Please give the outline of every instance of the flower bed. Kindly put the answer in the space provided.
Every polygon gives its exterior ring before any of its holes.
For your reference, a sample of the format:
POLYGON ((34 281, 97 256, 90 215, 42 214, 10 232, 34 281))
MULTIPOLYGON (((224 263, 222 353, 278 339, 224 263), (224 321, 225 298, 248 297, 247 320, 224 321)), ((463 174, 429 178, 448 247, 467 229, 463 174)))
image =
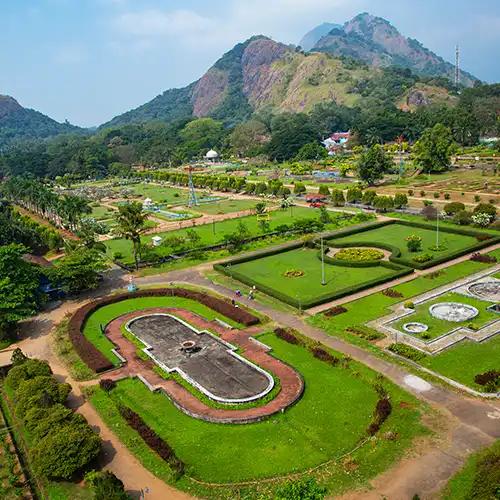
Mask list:
POLYGON ((339 260, 345 261, 362 262, 369 262, 373 261, 380 260, 384 257, 384 253, 380 250, 369 248, 344 248, 334 254, 334 259, 339 260))

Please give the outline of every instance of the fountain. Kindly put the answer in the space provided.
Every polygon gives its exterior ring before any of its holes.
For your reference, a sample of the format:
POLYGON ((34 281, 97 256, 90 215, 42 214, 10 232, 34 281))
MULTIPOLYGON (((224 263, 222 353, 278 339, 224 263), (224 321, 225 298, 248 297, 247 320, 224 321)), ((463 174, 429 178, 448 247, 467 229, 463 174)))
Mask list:
POLYGON ((468 287, 468 291, 472 294, 482 299, 489 300, 495 302, 500 302, 500 280, 496 281, 487 281, 473 284, 468 287))
POLYGON ((417 334, 426 332, 428 329, 428 325, 422 323, 416 322, 410 322, 403 325, 403 330, 404 330, 408 333, 413 334, 417 334))
POLYGON ((463 322, 475 318, 479 313, 478 309, 472 306, 465 304, 453 302, 444 302, 430 306, 429 311, 432 316, 438 319, 453 322, 463 322))

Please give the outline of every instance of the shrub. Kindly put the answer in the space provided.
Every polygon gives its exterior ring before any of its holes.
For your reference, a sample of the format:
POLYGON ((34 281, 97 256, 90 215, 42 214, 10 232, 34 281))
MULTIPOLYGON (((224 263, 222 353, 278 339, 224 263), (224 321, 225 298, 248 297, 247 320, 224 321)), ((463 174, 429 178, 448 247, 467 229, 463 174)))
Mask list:
POLYGON ((432 255, 428 253, 424 253, 413 258, 413 261, 417 263, 425 263, 430 261, 434 258, 433 257, 432 255))
POLYGON ((365 326, 356 326, 354 327, 353 326, 346 328, 346 332, 357 336, 369 341, 373 341, 378 340, 384 338, 383 334, 377 331, 365 326))
POLYGON ((105 392, 109 392, 113 390, 116 386, 116 381, 111 379, 101 379, 99 383, 101 390, 102 388, 105 392))
POLYGON ((11 356, 11 360, 12 366, 18 366, 22 364, 28 360, 29 358, 24 354, 20 348, 15 348, 11 356))
POLYGON ((403 294, 393 289, 389 288, 384 290, 381 293, 386 296, 388 297, 395 298, 402 298, 403 296, 403 294))
POLYGON ((423 197, 426 195, 426 192, 423 190, 420 191, 420 196, 423 197))
POLYGON ((174 451, 168 443, 146 424, 140 416, 129 408, 120 405, 119 411, 122 416, 131 427, 138 432, 138 433, 147 445, 160 456, 163 460, 167 462, 174 471, 179 475, 183 474, 185 466, 183 462, 176 456, 174 451))
POLYGON ((49 376, 53 374, 47 362, 36 359, 30 359, 19 365, 12 367, 9 371, 5 380, 6 386, 15 391, 23 381, 32 379, 39 376, 49 376))
POLYGON ((340 250, 334 255, 334 259, 347 261, 360 262, 366 262, 383 259, 384 253, 379 250, 367 248, 345 248, 340 250))
POLYGON ((126 500, 131 499, 125 491, 123 482, 119 479, 110 471, 106 470, 107 471, 90 471, 85 476, 85 483, 93 493, 93 500, 126 500))
POLYGON ((480 202, 481 201, 481 197, 479 195, 475 195, 474 197, 474 201, 476 202, 480 202))
POLYGON ((327 351, 320 347, 316 346, 311 348, 311 351, 314 357, 322 361, 335 365, 339 362, 339 359, 331 354, 327 351))
POLYGON ((331 317, 347 312, 347 310, 345 307, 338 305, 340 306, 335 306, 327 310, 323 313, 326 317, 331 317))
POLYGON ((452 202, 444 205, 443 209, 446 214, 450 216, 452 216, 461 211, 465 210, 465 206, 463 203, 459 202, 452 202))
POLYGON ((472 215, 471 219, 475 226, 481 227, 485 227, 489 226, 491 219, 491 218, 488 214, 484 213, 477 213, 472 215))
POLYGON ((372 421, 367 430, 368 435, 372 436, 376 434, 379 430, 382 425, 392 412, 392 406, 388 398, 384 397, 379 399, 376 406, 374 415, 372 421))
POLYGON ((277 337, 291 344, 295 344, 296 345, 301 343, 297 337, 288 329, 286 329, 278 327, 274 331, 277 337))
POLYGON ((330 193, 330 191, 327 185, 320 185, 319 188, 318 193, 322 195, 327 195, 327 197, 330 193))
POLYGON ((411 360, 417 362, 425 358, 426 355, 422 352, 408 345, 399 343, 394 343, 389 346, 389 351, 411 360))
POLYGON ((377 196, 375 191, 368 190, 363 193, 362 202, 363 204, 368 205, 372 205, 373 202, 376 197, 377 196))
POLYGON ((408 205, 408 199, 406 195, 401 193, 397 193, 394 197, 394 206, 399 209, 400 209, 408 205))
POLYGON ((363 195, 363 194, 362 190, 356 187, 352 187, 347 190, 347 193, 346 198, 348 203, 356 203, 362 201, 363 195))
POLYGON ((461 210, 454 215, 453 220, 454 223, 460 225, 469 225, 472 221, 472 214, 469 212, 465 210, 461 210))
POLYGON ((411 301, 406 301, 404 304, 404 308, 409 309, 414 309, 415 307, 414 303, 411 301))
POLYGON ((496 392, 500 386, 500 370, 491 370, 480 374, 476 375, 474 379, 477 384, 483 386, 490 392, 496 392))
POLYGON ((37 473, 52 479, 71 479, 76 472, 84 468, 98 456, 101 448, 101 441, 98 435, 85 423, 77 426, 71 425, 64 425, 55 429, 43 438, 39 440, 32 450, 33 464, 37 473))
POLYGON ((498 447, 484 451, 481 455, 476 464, 474 477, 470 492, 467 492, 466 498, 481 500, 484 499, 493 499, 497 500, 500 496, 500 451, 498 447))
POLYGON ((123 253, 118 251, 113 253, 113 260, 119 260, 123 259, 123 253))
POLYGON ((411 196, 415 195, 414 194, 414 190, 413 189, 409 189, 408 191, 408 195, 411 196))
POLYGON ((481 234, 477 234, 476 237, 477 241, 483 242, 481 241, 486 241, 492 238, 492 236, 488 234, 487 234, 479 233, 481 234))
POLYGON ((451 196, 449 193, 445 193, 444 195, 444 199, 447 200, 448 200, 452 197, 451 196))
POLYGON ((434 192, 433 195, 434 198, 436 199, 440 198, 440 193, 438 192, 434 192))
POLYGON ((327 489, 318 485, 315 478, 310 477, 294 481, 290 481, 284 485, 279 487, 272 498, 275 500, 323 500, 327 493, 327 489))
POLYGON ((376 196, 374 200, 373 201, 373 205, 377 210, 378 211, 385 212, 388 210, 392 209, 394 205, 394 201, 392 197, 388 196, 376 196))
POLYGON ((334 206, 344 206, 345 204, 345 199, 343 191, 339 189, 333 189, 331 195, 331 200, 334 206))
POLYGON ((470 260, 483 263, 492 264, 496 263, 497 261, 496 257, 486 254, 482 254, 478 252, 475 253, 474 253, 470 256, 470 260))
POLYGON ((422 238, 417 235, 413 234, 414 235, 410 235, 406 238, 407 246, 408 250, 413 253, 413 252, 417 252, 421 250, 422 242, 422 238))

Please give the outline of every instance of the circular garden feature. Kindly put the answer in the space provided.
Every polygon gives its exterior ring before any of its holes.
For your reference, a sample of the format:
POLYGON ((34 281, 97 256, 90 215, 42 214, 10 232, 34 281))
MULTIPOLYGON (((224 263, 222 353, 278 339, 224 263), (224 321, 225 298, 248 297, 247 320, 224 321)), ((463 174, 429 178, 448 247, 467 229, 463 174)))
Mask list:
POLYGON ((414 334, 418 334, 426 332, 428 329, 428 325, 418 322, 410 322, 405 324, 404 323, 403 328, 407 333, 414 334))
POLYGON ((479 313, 478 309, 473 306, 455 302, 444 302, 442 303, 438 303, 430 306, 429 311, 432 316, 438 319, 453 322, 463 322, 475 318, 479 313))
POLYGON ((468 287, 468 291, 474 295, 482 299, 490 300, 494 302, 500 302, 500 281, 489 281, 487 282, 475 283, 468 287))

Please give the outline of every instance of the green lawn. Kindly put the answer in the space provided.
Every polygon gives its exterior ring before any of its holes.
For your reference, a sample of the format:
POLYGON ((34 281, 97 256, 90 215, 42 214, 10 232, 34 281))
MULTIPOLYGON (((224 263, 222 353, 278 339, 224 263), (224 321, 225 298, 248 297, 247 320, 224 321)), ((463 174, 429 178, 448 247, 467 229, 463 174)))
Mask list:
POLYGON ((218 318, 236 327, 241 326, 232 320, 222 315, 202 304, 193 300, 180 297, 142 297, 140 298, 128 299, 102 307, 95 311, 87 320, 84 327, 83 332, 86 338, 96 346, 113 364, 118 365, 120 360, 111 352, 114 347, 113 343, 101 332, 100 326, 106 326, 109 322, 118 317, 125 314, 144 309, 158 307, 173 307, 185 309, 194 312, 209 321, 218 318))
POLYGON ((211 203, 203 203, 193 208, 197 211, 208 215, 223 214, 254 209, 257 203, 257 200, 241 199, 225 199, 227 200, 222 200, 211 203))
MULTIPOLYGON (((480 471, 478 467, 479 462, 487 457, 497 456, 496 463, 498 463, 500 452, 500 440, 494 443, 491 447, 476 453, 470 456, 465 465, 448 483, 442 494, 442 500, 486 500, 499 498, 493 494, 494 489, 499 487, 499 468, 494 469, 497 476, 485 476, 484 471, 482 476, 477 476, 480 471), (483 491, 478 491, 480 487, 483 491), (478 480, 476 484, 473 483, 478 480)), ((494 465, 495 461, 490 459, 489 462, 494 465)), ((489 471, 494 471, 492 466, 489 471)))
MULTIPOLYGON (((142 197, 143 198, 151 198, 155 203, 159 203, 171 205, 179 205, 186 204, 188 200, 188 190, 169 186, 163 186, 159 184, 154 184, 141 183, 125 186, 132 191, 133 195, 142 197)), ((197 196, 201 196, 202 192, 196 191, 197 196)))
POLYGON ((426 340, 434 339, 449 332, 453 329, 471 324, 475 325, 479 328, 492 321, 498 318, 498 314, 487 310, 491 303, 456 293, 447 293, 427 302, 417 305, 413 313, 392 324, 394 328, 403 331, 403 324, 410 322, 419 322, 428 325, 429 329, 425 332, 420 334, 413 335, 420 338, 426 338, 425 334, 430 335, 426 340), (451 322, 433 317, 428 310, 432 305, 445 302, 456 302, 470 305, 478 309, 479 313, 476 317, 470 320, 462 322, 451 322))
MULTIPOLYGON (((402 295, 401 299, 388 297, 379 292, 342 305, 348 311, 330 318, 321 313, 307 319, 309 323, 323 330, 330 335, 336 336, 367 349, 380 353, 379 348, 362 338, 346 331, 350 327, 360 326, 385 315, 390 312, 390 306, 399 302, 409 300, 413 297, 483 270, 487 269, 492 266, 468 260, 442 270, 438 276, 432 279, 422 276, 393 288, 402 295)), ((473 381, 474 375, 494 368, 499 369, 498 363, 500 347, 500 337, 481 343, 464 342, 437 355, 425 357, 421 364, 441 374, 477 389, 481 389, 473 381)), ((489 253, 500 260, 500 249, 489 253)))
POLYGON ((112 218, 116 216, 117 212, 117 211, 102 205, 98 205, 100 206, 92 207, 92 211, 90 215, 89 216, 97 220, 98 221, 107 220, 112 218))
POLYGON ((299 248, 241 263, 226 268, 229 275, 235 274, 246 275, 256 283, 257 287, 261 286, 273 289, 290 298, 305 303, 328 294, 333 294, 367 281, 385 277, 389 278, 394 274, 394 270, 380 266, 376 266, 367 268, 338 266, 325 263, 325 279, 326 285, 322 285, 322 278, 321 261, 318 256, 318 250, 307 248, 299 248), (303 276, 295 277, 286 277, 285 273, 292 270, 303 272, 303 276))
POLYGON ((439 258, 449 254, 450 255, 463 249, 478 243, 476 238, 472 236, 468 236, 454 233, 440 232, 439 243, 445 250, 433 251, 430 248, 436 245, 436 231, 432 229, 417 228, 395 223, 354 234, 341 238, 329 241, 333 246, 336 243, 375 243, 388 244, 399 248, 401 252, 400 258, 412 262, 415 257, 427 253, 431 255, 435 258, 439 258), (419 252, 409 252, 405 240, 410 235, 416 235, 422 238, 422 250, 419 252))
MULTIPOLYGON (((356 447, 365 434, 378 397, 372 385, 377 379, 376 374, 360 364, 351 361, 348 368, 333 367, 316 359, 303 347, 288 344, 271 334, 266 334, 258 338, 273 349, 273 354, 298 370, 304 378, 306 389, 301 400, 285 412, 258 423, 242 425, 214 424, 191 418, 180 411, 163 394, 150 392, 140 381, 128 379, 118 383, 118 387, 109 395, 97 388, 90 400, 105 421, 125 444, 136 454, 143 464, 164 480, 172 481, 168 466, 146 448, 134 431, 123 422, 116 409, 116 404, 123 403, 138 412, 147 423, 174 448, 176 453, 187 465, 187 475, 201 480, 219 483, 242 481, 270 477, 303 470, 340 456, 356 447)), ((393 408, 393 412, 380 432, 397 432, 398 440, 376 439, 353 454, 358 468, 354 474, 332 465, 322 479, 333 493, 365 484, 367 480, 386 468, 407 449, 413 437, 426 432, 420 421, 420 405, 413 397, 386 381, 385 385, 389 391, 393 408)), ((203 493, 193 490, 201 496, 232 498, 223 489, 203 493)), ((184 489, 194 487, 188 478, 184 478, 175 485, 184 489)))
MULTIPOLYGON (((213 224, 211 223, 198 226, 194 228, 201 238, 200 246, 205 246, 214 245, 222 242, 225 235, 236 231, 240 221, 244 223, 252 235, 257 235, 262 234, 256 214, 236 219, 230 219, 213 224)), ((318 211, 315 209, 300 207, 294 207, 292 216, 290 210, 279 210, 271 212, 269 222, 271 231, 281 224, 291 224, 295 219, 314 218, 318 217, 318 211)), ((113 239, 106 242, 109 256, 118 251, 124 256, 123 262, 132 262, 132 246, 131 242, 124 239, 113 239)), ((185 237, 188 230, 194 229, 189 221, 179 223, 182 229, 161 233, 154 235, 165 238, 177 236, 185 237)), ((171 247, 163 245, 154 249, 155 253, 160 256, 170 255, 173 252, 171 247)), ((334 222, 326 227, 332 229, 341 225, 349 225, 348 221, 339 221, 339 215, 332 214, 332 221, 334 222)), ((142 238, 143 244, 150 244, 152 236, 146 236, 142 238)))

